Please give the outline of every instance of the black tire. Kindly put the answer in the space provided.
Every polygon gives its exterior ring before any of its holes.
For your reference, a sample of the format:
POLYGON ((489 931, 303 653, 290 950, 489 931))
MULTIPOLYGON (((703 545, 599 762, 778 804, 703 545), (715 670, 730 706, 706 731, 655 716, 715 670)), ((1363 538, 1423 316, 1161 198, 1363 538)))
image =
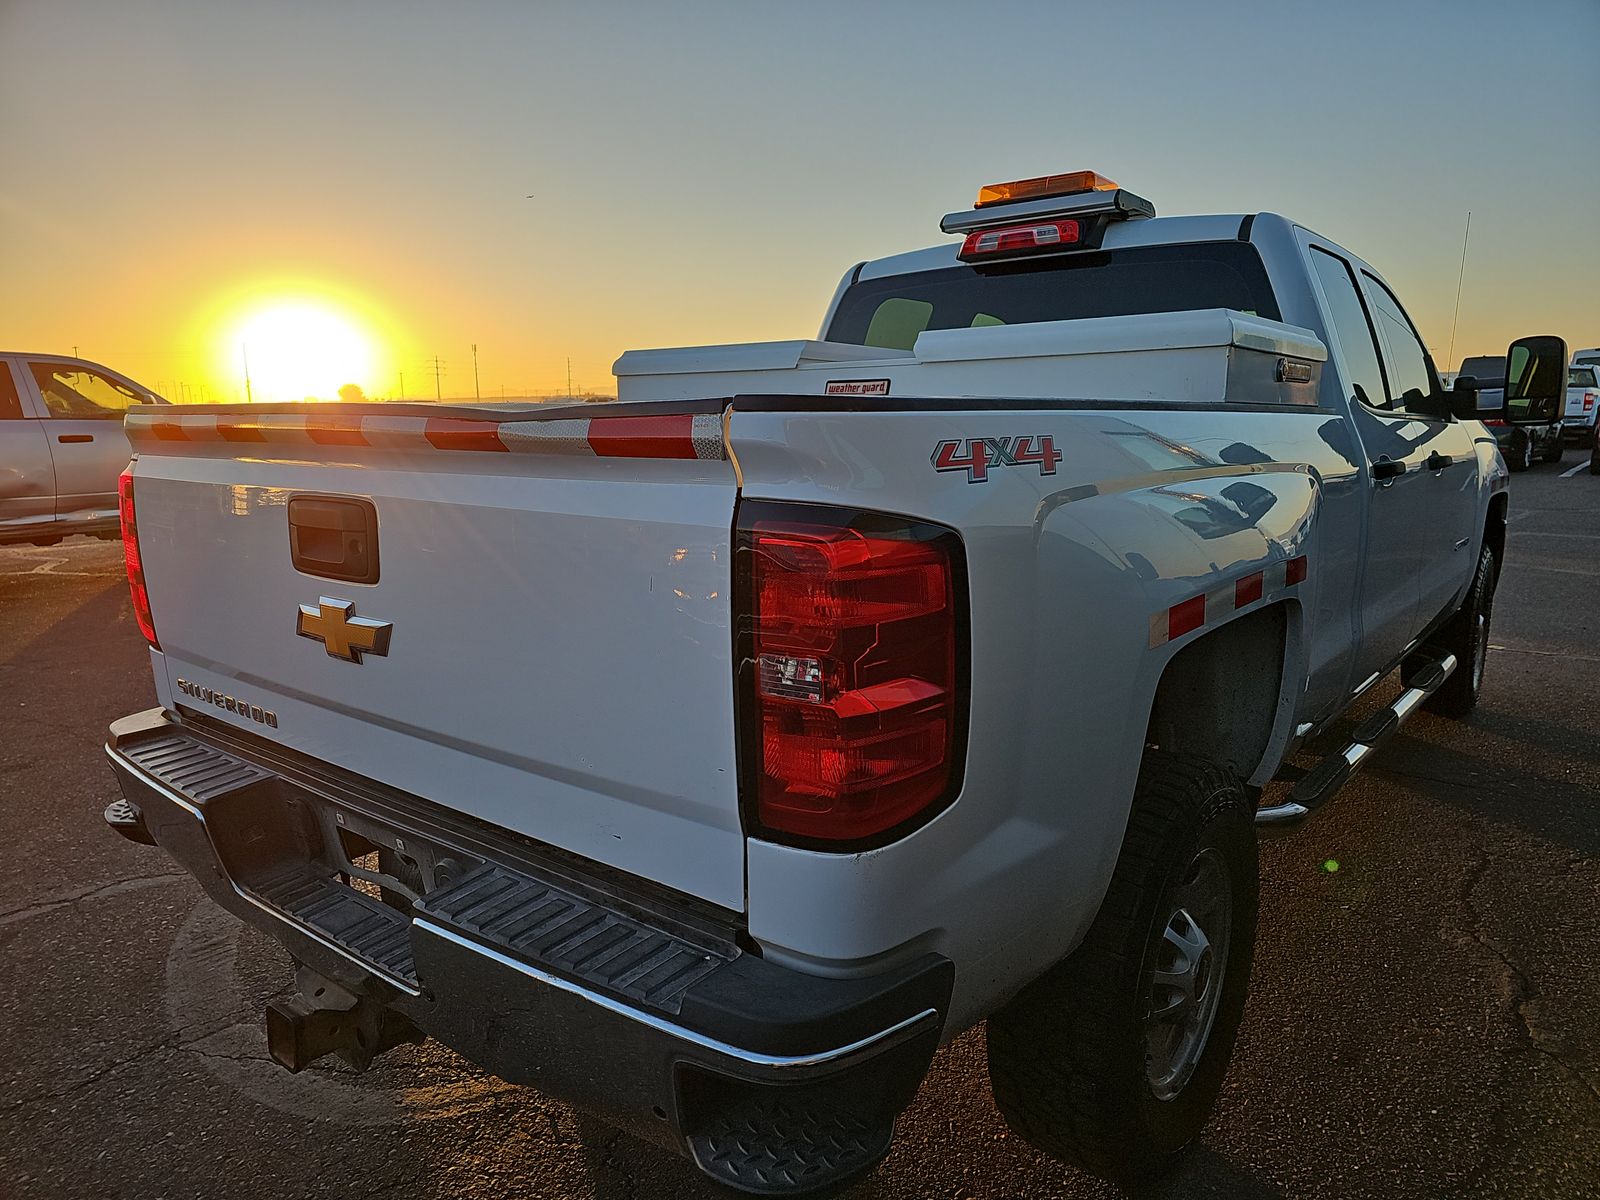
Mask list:
POLYGON ((1562 461, 1565 451, 1564 434, 1558 434, 1553 438, 1550 448, 1543 454, 1543 461, 1547 463, 1558 463, 1562 461))
POLYGON ((1589 471, 1591 475, 1600 475, 1600 426, 1597 426, 1595 440, 1591 450, 1589 465, 1589 471))
POLYGON ((1519 435, 1513 437, 1505 455, 1508 468, 1511 472, 1518 473, 1530 470, 1534 460, 1532 438, 1531 434, 1525 431, 1519 431, 1519 435))
POLYGON ((1208 760, 1151 749, 1143 762, 1121 854, 1101 909, 1082 944, 1073 954, 1032 983, 986 1023, 989 1067, 995 1101, 1010 1127, 1041 1151, 1124 1186, 1159 1173, 1202 1131, 1222 1084, 1241 1019, 1252 961, 1257 911, 1257 848, 1252 809, 1238 780, 1208 760), (1204 952, 1195 978, 1212 1014, 1201 1035, 1192 1071, 1165 1100, 1158 1093, 1148 1011, 1155 1002, 1155 975, 1180 913, 1173 908, 1200 862, 1226 880, 1231 894, 1224 921, 1227 941, 1206 972, 1204 952), (1216 958, 1224 969, 1217 983, 1216 958))
POLYGON ((1425 652, 1408 658, 1402 665, 1402 682, 1408 687, 1421 668, 1444 653, 1455 654, 1458 666, 1445 684, 1428 699, 1425 707, 1443 716, 1462 719, 1475 708, 1481 695, 1488 651, 1490 625, 1498 566, 1493 550, 1486 544, 1481 550, 1472 584, 1461 607, 1430 641, 1425 652))

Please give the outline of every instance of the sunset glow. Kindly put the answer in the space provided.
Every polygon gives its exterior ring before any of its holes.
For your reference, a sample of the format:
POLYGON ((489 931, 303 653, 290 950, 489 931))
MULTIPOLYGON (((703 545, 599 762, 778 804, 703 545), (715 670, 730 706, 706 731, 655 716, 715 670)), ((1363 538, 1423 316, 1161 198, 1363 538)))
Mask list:
POLYGON ((204 348, 214 378, 230 381, 239 399, 245 399, 245 373, 248 366, 250 397, 257 402, 335 398, 341 385, 356 384, 370 395, 388 391, 396 333, 382 312, 352 291, 306 280, 280 280, 253 284, 216 296, 192 317, 191 338, 204 348))

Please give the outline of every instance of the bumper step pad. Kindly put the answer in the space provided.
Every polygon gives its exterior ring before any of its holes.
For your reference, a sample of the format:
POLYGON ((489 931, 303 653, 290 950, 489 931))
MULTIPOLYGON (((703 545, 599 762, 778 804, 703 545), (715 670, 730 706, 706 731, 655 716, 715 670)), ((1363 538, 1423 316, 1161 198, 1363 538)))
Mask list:
POLYGON ((410 941, 410 920, 405 914, 338 881, 318 874, 304 866, 296 866, 264 881, 254 882, 246 889, 259 900, 296 922, 314 929, 360 959, 414 990, 419 986, 410 941))
POLYGON ((683 991, 734 957, 696 944, 585 899, 571 892, 490 863, 468 872, 459 881, 428 895, 417 905, 418 915, 551 973, 577 979, 661 1012, 679 1014, 683 991))
POLYGON ((815 1189, 841 1186, 868 1170, 887 1154, 893 1135, 893 1121, 870 1125, 845 1112, 810 1109, 778 1099, 744 1105, 738 1113, 723 1115, 689 1138, 691 1153, 698 1166, 713 1178, 744 1193, 772 1195, 804 1194, 815 1189))

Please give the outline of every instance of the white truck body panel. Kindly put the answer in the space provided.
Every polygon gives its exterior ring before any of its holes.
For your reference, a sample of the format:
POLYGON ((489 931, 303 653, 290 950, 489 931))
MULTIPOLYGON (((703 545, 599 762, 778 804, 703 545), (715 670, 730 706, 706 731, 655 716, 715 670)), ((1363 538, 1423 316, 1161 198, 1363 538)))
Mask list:
POLYGON ((316 758, 566 850, 738 911, 744 907, 743 849, 735 780, 728 564, 735 486, 727 461, 615 460, 557 454, 410 453, 350 448, 258 445, 219 445, 139 457, 137 481, 140 535, 163 652, 157 662, 171 696, 179 678, 275 712, 275 729, 208 707, 207 712, 316 758), (372 586, 302 576, 291 565, 284 504, 291 493, 364 494, 380 511, 381 576, 372 586), (296 613, 322 595, 355 601, 355 614, 394 623, 392 652, 354 665, 329 656, 320 643, 295 636, 296 613))

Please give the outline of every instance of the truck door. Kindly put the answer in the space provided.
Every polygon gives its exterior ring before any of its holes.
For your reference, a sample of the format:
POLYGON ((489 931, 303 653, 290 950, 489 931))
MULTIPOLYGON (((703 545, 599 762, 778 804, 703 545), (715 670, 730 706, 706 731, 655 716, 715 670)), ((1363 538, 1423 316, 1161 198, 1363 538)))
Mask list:
POLYGON ((118 477, 132 455, 122 425, 126 409, 145 400, 135 388, 109 374, 73 360, 29 360, 28 377, 35 385, 55 471, 57 495, 56 516, 60 519, 116 516, 118 477))
POLYGON ((0 537, 14 535, 20 527, 49 525, 54 517, 55 495, 54 468, 42 424, 22 402, 22 395, 9 360, 0 357, 0 537))
POLYGON ((1429 429, 1403 412, 1390 411, 1376 330, 1358 288, 1354 267, 1340 251, 1312 242, 1307 243, 1308 258, 1320 288, 1331 359, 1343 388, 1365 458, 1363 485, 1368 491, 1365 558, 1359 595, 1360 641, 1355 656, 1357 685, 1393 664, 1417 632, 1421 592, 1418 573, 1423 557, 1418 548, 1419 526, 1428 512, 1424 491, 1434 482, 1427 467, 1429 429))
POLYGON ((1441 391, 1418 334, 1392 291, 1370 271, 1362 269, 1360 281, 1379 335, 1390 411, 1407 414, 1406 438, 1418 438, 1426 484, 1413 489, 1417 517, 1416 540, 1420 594, 1418 632, 1452 606, 1473 575, 1478 515, 1477 466, 1473 436, 1461 421, 1417 411, 1428 397, 1441 391))

